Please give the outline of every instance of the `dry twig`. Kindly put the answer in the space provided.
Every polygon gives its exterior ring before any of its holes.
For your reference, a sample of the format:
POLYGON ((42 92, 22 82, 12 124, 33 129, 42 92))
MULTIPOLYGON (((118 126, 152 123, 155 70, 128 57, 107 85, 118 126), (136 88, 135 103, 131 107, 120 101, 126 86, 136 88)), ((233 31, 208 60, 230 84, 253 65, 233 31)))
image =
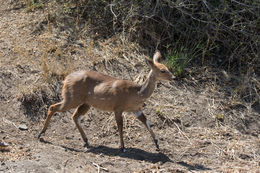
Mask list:
POLYGON ((96 163, 92 162, 93 165, 97 167, 98 171, 98 173, 100 173, 100 169, 102 169, 106 171, 108 171, 108 169, 103 167, 102 167, 96 163))

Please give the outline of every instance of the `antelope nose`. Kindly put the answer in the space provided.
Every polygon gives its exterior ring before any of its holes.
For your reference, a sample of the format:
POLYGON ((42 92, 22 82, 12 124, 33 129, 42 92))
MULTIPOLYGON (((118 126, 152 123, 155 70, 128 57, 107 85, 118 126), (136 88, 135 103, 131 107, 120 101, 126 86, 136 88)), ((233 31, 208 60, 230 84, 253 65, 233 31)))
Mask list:
POLYGON ((170 80, 174 80, 176 78, 172 73, 171 76, 170 80))

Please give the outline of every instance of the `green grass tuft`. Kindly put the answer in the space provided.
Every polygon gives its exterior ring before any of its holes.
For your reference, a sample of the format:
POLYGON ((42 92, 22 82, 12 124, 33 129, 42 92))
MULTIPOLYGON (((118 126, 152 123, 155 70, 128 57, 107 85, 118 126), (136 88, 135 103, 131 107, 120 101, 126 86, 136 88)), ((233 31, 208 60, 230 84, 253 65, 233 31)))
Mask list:
POLYGON ((175 76, 179 77, 183 75, 184 74, 184 70, 194 58, 196 58, 201 55, 201 53, 203 50, 202 42, 201 44, 200 42, 195 45, 183 44, 178 44, 178 43, 173 46, 169 45, 166 46, 167 52, 165 56, 166 60, 166 64, 168 67, 170 71, 172 71, 175 76))

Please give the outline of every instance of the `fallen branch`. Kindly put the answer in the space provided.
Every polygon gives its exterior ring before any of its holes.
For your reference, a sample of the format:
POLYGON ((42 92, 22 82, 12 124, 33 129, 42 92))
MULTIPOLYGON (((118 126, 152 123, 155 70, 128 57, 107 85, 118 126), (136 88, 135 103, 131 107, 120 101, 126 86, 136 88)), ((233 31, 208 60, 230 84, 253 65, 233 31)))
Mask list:
POLYGON ((108 169, 107 169, 103 167, 102 167, 96 163, 92 162, 93 165, 97 167, 98 171, 98 173, 100 173, 100 169, 102 169, 106 171, 108 171, 108 169))
POLYGON ((179 130, 179 134, 180 133, 188 140, 191 145, 192 145, 192 143, 185 133, 180 129, 178 125, 174 122, 174 124, 177 128, 179 130))
POLYGON ((3 117, 3 122, 8 123, 6 124, 11 124, 14 125, 18 130, 18 128, 15 123, 8 120, 4 118, 3 117))

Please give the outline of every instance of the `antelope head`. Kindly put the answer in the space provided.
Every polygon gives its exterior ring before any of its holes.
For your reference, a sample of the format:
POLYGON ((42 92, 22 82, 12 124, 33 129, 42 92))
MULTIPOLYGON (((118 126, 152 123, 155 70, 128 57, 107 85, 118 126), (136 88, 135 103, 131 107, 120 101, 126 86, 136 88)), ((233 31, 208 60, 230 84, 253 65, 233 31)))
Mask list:
POLYGON ((162 57, 160 52, 157 50, 154 55, 152 61, 150 58, 146 57, 145 56, 146 60, 152 69, 153 72, 156 77, 157 80, 171 80, 175 78, 175 77, 163 63, 162 65, 159 61, 162 57))

